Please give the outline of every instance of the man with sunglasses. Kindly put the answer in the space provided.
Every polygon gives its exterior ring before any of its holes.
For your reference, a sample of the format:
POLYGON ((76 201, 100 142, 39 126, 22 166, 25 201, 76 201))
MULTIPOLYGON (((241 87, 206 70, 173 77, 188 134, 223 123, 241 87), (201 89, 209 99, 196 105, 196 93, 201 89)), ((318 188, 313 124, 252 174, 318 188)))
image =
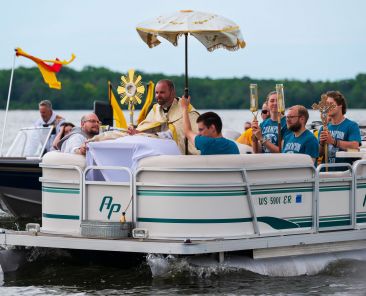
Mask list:
POLYGON ((288 110, 286 118, 286 122, 288 130, 290 131, 284 139, 283 144, 282 153, 298 153, 305 154, 309 155, 312 159, 314 163, 319 155, 319 147, 318 142, 316 138, 312 132, 306 129, 306 124, 309 117, 308 110, 303 106, 299 105, 295 105, 288 110))
POLYGON ((67 153, 71 153, 85 155, 86 153, 86 147, 85 142, 95 136, 99 134, 100 123, 99 119, 96 114, 93 113, 85 115, 81 118, 81 128, 76 127, 72 129, 71 133, 64 137, 58 144, 61 148, 61 152, 67 153))

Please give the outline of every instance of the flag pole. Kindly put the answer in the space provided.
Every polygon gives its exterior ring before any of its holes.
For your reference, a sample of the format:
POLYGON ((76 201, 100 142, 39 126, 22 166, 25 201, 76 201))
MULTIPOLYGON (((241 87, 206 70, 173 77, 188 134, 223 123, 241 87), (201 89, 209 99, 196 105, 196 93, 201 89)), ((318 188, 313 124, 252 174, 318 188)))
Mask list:
POLYGON ((6 127, 7 117, 9 106, 10 99, 12 87, 13 77, 15 65, 16 56, 16 52, 15 51, 14 55, 12 68, 11 73, 9 88, 8 93, 6 109, 5 114, 3 128, 1 142, 0 152, 0 156, 3 156, 2 152, 3 150, 4 139, 5 131, 6 127))

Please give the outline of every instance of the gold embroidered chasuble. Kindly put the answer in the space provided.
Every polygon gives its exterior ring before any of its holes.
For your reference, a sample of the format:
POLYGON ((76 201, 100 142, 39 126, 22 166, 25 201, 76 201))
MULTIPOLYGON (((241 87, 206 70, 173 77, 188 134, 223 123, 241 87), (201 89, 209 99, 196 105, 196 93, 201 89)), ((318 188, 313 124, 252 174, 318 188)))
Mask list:
MULTIPOLYGON (((142 132, 155 133, 170 130, 182 154, 185 154, 185 137, 183 127, 183 112, 182 108, 177 99, 174 100, 168 112, 166 114, 163 109, 159 104, 155 104, 149 113, 143 121, 138 125, 137 130, 142 132)), ((198 111, 190 104, 188 111, 189 111, 189 117, 192 129, 194 133, 198 133, 197 125, 196 121, 199 115, 198 111)), ((199 154, 199 153, 192 144, 188 142, 188 154, 199 154)))

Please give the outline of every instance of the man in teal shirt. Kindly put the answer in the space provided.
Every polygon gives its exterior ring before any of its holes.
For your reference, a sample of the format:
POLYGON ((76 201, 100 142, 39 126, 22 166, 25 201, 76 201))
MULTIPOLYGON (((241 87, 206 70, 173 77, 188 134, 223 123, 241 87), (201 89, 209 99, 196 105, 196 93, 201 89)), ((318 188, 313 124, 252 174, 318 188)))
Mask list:
POLYGON ((198 134, 194 133, 192 130, 188 114, 188 110, 190 103, 190 96, 187 100, 183 95, 180 101, 183 111, 183 127, 185 135, 190 142, 195 145, 196 149, 200 150, 201 155, 231 154, 240 154, 237 146, 234 142, 223 137, 221 132, 222 128, 222 122, 220 117, 216 113, 212 112, 207 112, 201 115, 197 118, 198 134))
POLYGON ((344 116, 346 112, 346 101, 344 96, 338 91, 329 91, 325 94, 327 102, 335 105, 335 108, 329 112, 328 116, 330 120, 328 124, 328 130, 323 130, 323 126, 319 132, 320 155, 324 155, 325 143, 328 143, 328 163, 347 163, 348 159, 336 158, 336 151, 358 150, 361 143, 360 129, 357 123, 348 119, 344 116))
POLYGON ((307 154, 312 158, 314 163, 319 155, 319 147, 318 142, 316 138, 313 133, 306 129, 306 124, 309 117, 308 111, 305 107, 300 105, 297 105, 290 108, 289 109, 286 117, 287 127, 290 132, 287 135, 284 139, 282 153, 296 153, 307 154))

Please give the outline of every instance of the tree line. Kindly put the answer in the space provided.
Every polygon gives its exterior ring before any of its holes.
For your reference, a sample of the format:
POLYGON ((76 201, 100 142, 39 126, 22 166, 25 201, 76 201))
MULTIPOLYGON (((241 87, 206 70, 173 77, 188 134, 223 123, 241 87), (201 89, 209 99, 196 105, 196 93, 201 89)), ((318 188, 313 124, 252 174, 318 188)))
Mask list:
MULTIPOLYGON (((366 108, 366 74, 359 74, 355 78, 335 81, 311 81, 260 79, 255 80, 249 77, 221 79, 201 78, 190 78, 190 91, 193 105, 199 109, 249 109, 249 83, 257 83, 259 92, 260 104, 264 101, 266 94, 275 89, 276 83, 284 83, 286 106, 301 104, 308 108, 315 102, 320 101, 320 95, 329 90, 339 90, 346 96, 349 108, 366 108)), ((127 70, 122 73, 112 71, 106 68, 88 66, 79 71, 66 67, 57 74, 58 79, 62 84, 62 90, 51 89, 44 83, 37 67, 30 68, 20 67, 15 69, 12 90, 10 109, 36 109, 39 101, 43 99, 50 99, 55 109, 91 109, 95 100, 108 101, 108 91, 107 80, 111 81, 115 90, 120 82, 120 77, 127 74, 127 70)), ((159 79, 172 79, 176 85, 178 97, 183 94, 184 84, 184 76, 169 76, 159 73, 150 74, 137 71, 141 75, 145 84, 152 80, 155 84, 159 79)), ((0 109, 5 109, 10 77, 10 70, 0 70, 0 109)), ((116 98, 119 95, 115 91, 116 98)))

